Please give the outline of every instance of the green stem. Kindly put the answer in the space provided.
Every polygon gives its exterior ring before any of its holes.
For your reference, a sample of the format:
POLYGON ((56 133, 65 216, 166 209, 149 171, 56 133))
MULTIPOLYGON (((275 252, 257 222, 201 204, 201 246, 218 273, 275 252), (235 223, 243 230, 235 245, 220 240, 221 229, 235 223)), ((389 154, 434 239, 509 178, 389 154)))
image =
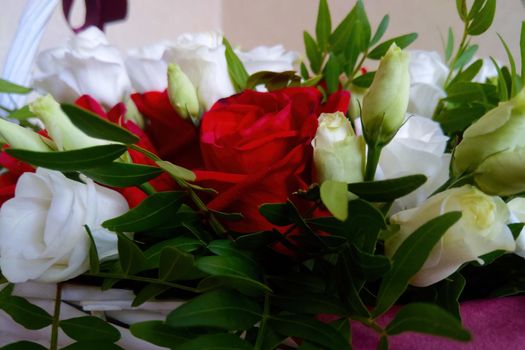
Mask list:
POLYGON ((90 276, 103 278, 118 279, 124 279, 148 283, 164 285, 169 287, 196 293, 199 292, 197 288, 190 287, 185 285, 164 281, 157 279, 138 276, 127 275, 125 276, 117 274, 107 273, 85 273, 85 275, 90 276))
POLYGON ((468 36, 467 28, 468 30, 468 21, 465 21, 464 29, 463 33, 462 38, 459 45, 458 50, 452 61, 450 63, 449 68, 449 72, 445 81, 444 85, 445 91, 450 81, 450 80, 454 71, 454 66, 461 55, 464 51, 464 47, 468 36))
MULTIPOLYGON (((256 344, 255 345, 254 350, 261 350, 264 344, 264 341, 266 333, 266 328, 267 320, 270 314, 270 294, 269 292, 265 292, 264 306, 262 318, 256 340, 256 344)), ((267 282, 265 277, 265 283, 267 282)))
POLYGON ((50 350, 58 350, 58 334, 60 318, 61 299, 62 289, 62 284, 57 282, 56 288, 55 301, 53 318, 51 331, 50 350))
POLYGON ((369 145, 368 147, 366 167, 364 180, 367 181, 373 181, 374 179, 379 160, 382 148, 376 145, 369 145))
POLYGON ((148 195, 152 195, 152 194, 156 193, 156 191, 155 189, 150 183, 146 182, 142 184, 139 187, 142 191, 148 195))

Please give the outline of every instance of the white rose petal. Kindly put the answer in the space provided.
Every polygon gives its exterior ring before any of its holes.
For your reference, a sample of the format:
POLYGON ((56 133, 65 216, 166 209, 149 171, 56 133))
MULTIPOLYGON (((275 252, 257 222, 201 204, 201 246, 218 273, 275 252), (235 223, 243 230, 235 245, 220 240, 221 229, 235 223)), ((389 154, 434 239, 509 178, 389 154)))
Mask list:
POLYGON ((290 51, 286 51, 282 45, 279 45, 271 47, 265 46, 260 46, 246 52, 240 50, 236 50, 237 55, 243 63, 249 75, 261 71, 280 72, 294 70, 294 63, 298 60, 299 56, 298 53, 290 51))
POLYGON ((162 59, 165 52, 169 47, 173 46, 173 44, 169 42, 161 42, 156 44, 138 49, 130 50, 125 62, 132 85, 135 91, 142 93, 149 91, 163 91, 167 86, 167 62, 162 59))
POLYGON ((30 280, 45 282, 58 282, 72 278, 86 271, 89 264, 89 239, 83 225, 88 225, 92 231, 100 258, 103 259, 115 257, 117 253, 117 236, 100 226, 103 221, 122 214, 129 210, 125 200, 119 193, 96 184, 91 180, 87 179, 82 183, 68 179, 60 172, 39 168, 35 173, 26 173, 21 176, 16 186, 15 197, 4 203, 0 209, 0 268, 3 274, 10 282, 18 283, 30 280))

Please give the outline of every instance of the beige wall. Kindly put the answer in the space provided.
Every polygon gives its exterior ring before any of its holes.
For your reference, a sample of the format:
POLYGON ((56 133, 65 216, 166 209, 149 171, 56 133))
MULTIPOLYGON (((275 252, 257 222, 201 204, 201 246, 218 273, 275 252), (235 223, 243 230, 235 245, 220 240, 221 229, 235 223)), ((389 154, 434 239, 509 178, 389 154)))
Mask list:
MULTIPOLYGON (((280 43, 291 49, 302 51, 302 30, 313 31, 318 0, 129 0, 130 8, 127 21, 108 26, 107 31, 110 41, 122 49, 145 45, 159 40, 172 38, 181 32, 221 29, 232 43, 248 48, 261 44, 270 45, 280 43)), ((412 45, 416 48, 442 50, 440 33, 445 34, 449 26, 454 26, 459 37, 461 24, 455 12, 455 0, 364 0, 372 24, 376 26, 384 14, 389 13, 391 18, 388 37, 415 31, 420 34, 419 39, 412 45)), ((494 56, 505 61, 505 55, 496 35, 498 31, 507 41, 517 55, 520 24, 525 18, 525 9, 519 0, 498 0, 496 18, 492 29, 481 38, 475 38, 474 42, 481 44, 480 54, 494 56)), ((0 57, 3 62, 24 3, 20 0, 1 0, 3 11, 0 14, 0 57)), ((46 34, 41 44, 42 48, 54 47, 71 35, 65 23, 59 6, 48 26, 46 34)), ((338 23, 353 5, 354 0, 329 0, 334 24, 338 23)), ((78 22, 83 10, 78 6, 74 20, 78 22)))

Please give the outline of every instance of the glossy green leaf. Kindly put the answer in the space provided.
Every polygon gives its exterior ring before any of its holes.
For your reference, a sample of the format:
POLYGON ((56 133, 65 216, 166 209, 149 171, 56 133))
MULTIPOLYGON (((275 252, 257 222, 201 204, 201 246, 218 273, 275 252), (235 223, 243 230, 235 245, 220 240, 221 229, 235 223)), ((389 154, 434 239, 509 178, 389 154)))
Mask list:
POLYGON ((470 333, 464 329, 456 318, 438 306, 432 304, 420 303, 413 303, 405 306, 398 312, 394 318, 388 325, 386 329, 387 334, 392 335, 396 335, 403 332, 412 331, 451 338, 456 340, 467 341, 471 339, 470 333))
POLYGON ((370 42, 369 47, 371 47, 377 44, 381 39, 386 31, 388 27, 390 18, 389 15, 385 15, 380 22, 376 31, 370 42))
POLYGON ((464 21, 467 19, 467 13, 466 0, 456 0, 456 5, 457 11, 461 19, 464 21))
POLYGON ((40 307, 31 303, 27 300, 21 297, 15 296, 7 296, 0 299, 0 309, 6 312, 14 321, 27 329, 34 330, 41 329, 48 326, 52 323, 52 316, 40 307))
POLYGON ((321 184, 320 189, 320 194, 322 202, 334 217, 341 221, 345 221, 348 216, 348 199, 349 194, 347 188, 347 184, 342 182, 336 181, 327 180, 321 184))
POLYGON ((271 223, 278 226, 286 226, 292 224, 293 222, 291 213, 293 209, 288 203, 277 203, 275 204, 272 203, 268 204, 263 204, 259 206, 259 212, 271 223))
POLYGON ((174 247, 183 252, 189 253, 197 250, 203 246, 204 244, 200 241, 194 238, 185 236, 181 236, 174 238, 165 240, 154 245, 147 249, 144 253, 148 261, 148 266, 151 268, 158 268, 160 261, 160 256, 163 249, 167 247, 174 247))
POLYGON ((171 216, 175 214, 182 203, 185 193, 173 191, 174 192, 159 192, 149 196, 136 207, 121 216, 103 222, 102 226, 112 231, 125 232, 137 232, 153 228, 167 222, 171 216))
POLYGON ((350 52, 361 52, 368 48, 370 41, 371 33, 370 24, 367 17, 362 0, 358 0, 349 14, 345 17, 332 34, 330 38, 331 47, 334 53, 338 54, 344 52, 348 58, 350 52))
POLYGON ((249 76, 242 62, 236 54, 227 39, 223 37, 223 43, 226 47, 225 52, 226 59, 228 67, 228 71, 231 79, 236 91, 239 92, 243 91, 245 89, 247 82, 249 76))
POLYGON ((73 343, 65 347, 61 348, 61 350, 91 350, 95 349, 100 350, 124 350, 123 348, 117 345, 110 342, 102 341, 83 341, 79 342, 73 343))
POLYGON ((453 51, 454 47, 454 35, 453 31, 451 27, 449 27, 448 31, 447 42, 445 48, 445 61, 448 62, 452 56, 453 51))
POLYGON ((203 275, 196 269, 194 256, 180 250, 175 247, 165 247, 160 253, 159 276, 160 279, 166 281, 194 279, 203 275))
POLYGON ((474 19, 477 15, 478 16, 482 7, 486 1, 487 0, 474 0, 470 9, 468 12, 467 19, 470 20, 474 19))
POLYGON ((275 305, 287 311, 294 313, 318 315, 316 314, 322 314, 345 315, 347 312, 346 308, 341 303, 338 299, 325 293, 316 294, 310 293, 302 293, 298 295, 274 295, 271 299, 271 305, 275 305))
POLYGON ((481 69, 483 65, 483 60, 479 59, 480 60, 477 60, 471 64, 464 70, 456 75, 456 77, 451 81, 447 87, 448 91, 455 83, 460 82, 470 82, 478 73, 481 69))
POLYGON ((416 189, 426 182, 426 177, 423 175, 411 175, 387 180, 371 182, 352 183, 348 185, 348 190, 363 199, 373 202, 389 202, 408 194, 416 189))
POLYGON ((37 343, 32 342, 28 341, 17 341, 19 342, 12 343, 4 346, 0 348, 0 350, 47 350, 47 348, 37 343))
POLYGON ((144 254, 136 244, 133 240, 124 235, 119 233, 118 236, 118 242, 119 260, 121 267, 122 273, 125 275, 131 275, 139 272, 147 268, 147 263, 146 258, 144 254))
POLYGON ((517 79, 516 66, 514 58, 507 44, 503 38, 500 34, 497 34, 505 50, 509 61, 511 78, 511 91, 510 96, 512 97, 517 93, 518 87, 516 83, 517 79))
POLYGON ((473 106, 463 106, 456 108, 454 108, 444 111, 434 119, 439 122, 444 132, 449 135, 458 132, 465 130, 469 126, 478 119, 485 114, 486 110, 483 106, 477 105, 473 106))
POLYGON ((121 163, 119 162, 113 162, 105 165, 81 171, 82 173, 101 184, 113 187, 127 187, 140 185, 160 175, 163 171, 159 168, 145 165, 121 163))
POLYGON ((437 292, 436 304, 440 306, 455 316, 457 320, 461 320, 460 311, 459 298, 466 284, 465 278, 458 272, 448 277, 440 283, 437 292))
POLYGON ((161 168, 176 178, 181 179, 192 182, 195 181, 196 177, 194 173, 190 170, 167 161, 156 161, 156 164, 161 168))
POLYGON ((396 301, 405 290, 410 280, 419 270, 423 265, 431 251, 448 229, 461 218, 461 212, 449 212, 431 220, 421 226, 404 241, 394 254, 392 258, 392 268, 384 277, 379 288, 377 305, 373 312, 374 316, 380 315, 389 309, 396 301))
POLYGON ((456 61, 453 68, 455 69, 459 69, 463 67, 465 65, 471 62, 479 47, 479 46, 475 44, 467 47, 462 53, 456 61))
POLYGON ((35 117, 35 116, 30 110, 28 105, 14 111, 7 116, 7 119, 16 119, 20 121, 26 121, 27 119, 35 117))
POLYGON ((235 241, 236 245, 241 248, 248 249, 259 249, 269 245, 281 239, 283 235, 277 231, 271 231, 262 231, 249 234, 244 234, 239 236, 235 241))
POLYGON ((359 76, 356 78, 352 80, 352 84, 359 87, 366 88, 370 87, 371 84, 375 76, 376 71, 371 71, 373 72, 368 72, 363 75, 359 76))
POLYGON ((137 338, 144 340, 148 342, 162 347, 166 347, 175 349, 183 343, 198 335, 186 329, 179 329, 173 328, 167 325, 162 321, 146 321, 144 322, 135 323, 130 326, 130 333, 137 338))
POLYGON ((371 59, 381 59, 386 53, 392 44, 394 43, 402 49, 408 46, 417 39, 418 36, 417 33, 410 33, 405 35, 399 36, 388 40, 380 44, 376 47, 370 51, 367 57, 371 59))
POLYGON ((376 255, 364 252, 353 244, 350 244, 350 252, 349 256, 353 264, 359 271, 361 277, 369 281, 374 280, 382 276, 390 270, 391 266, 390 262, 388 258, 382 255, 376 255))
POLYGON ((271 315, 267 322, 270 327, 282 335, 297 337, 319 345, 324 349, 343 350, 350 350, 351 348, 347 339, 339 332, 329 325, 308 317, 288 315, 275 316, 271 315))
POLYGON ((32 90, 31 88, 25 87, 8 81, 4 79, 0 79, 0 93, 24 94, 29 94, 32 90))
POLYGON ((328 93, 331 94, 339 90, 340 81, 339 79, 341 72, 341 68, 337 59, 336 55, 330 55, 329 59, 326 64, 324 69, 324 73, 325 79, 327 85, 328 93))
POLYGON ((360 291, 363 285, 364 281, 356 275, 354 266, 347 250, 345 250, 339 254, 339 258, 337 262, 335 271, 337 278, 336 277, 337 289, 340 296, 351 309, 351 315, 355 314, 361 317, 367 318, 370 316, 370 312, 364 303, 360 295, 360 291))
POLYGON ((480 35, 486 31, 491 25, 494 19, 496 8, 496 0, 486 0, 484 5, 475 16, 470 23, 467 28, 467 34, 474 36, 480 35))
POLYGON ((247 350, 252 350, 253 346, 244 340, 233 334, 220 333, 218 334, 211 334, 203 335, 197 338, 191 340, 181 345, 176 348, 178 350, 247 350))
POLYGON ((90 242, 89 254, 90 270, 91 273, 97 273, 99 272, 100 264, 97 248, 91 231, 88 225, 84 225, 85 230, 88 235, 90 242))
POLYGON ((300 67, 300 72, 301 76, 304 80, 308 80, 309 78, 309 73, 307 68, 304 62, 301 62, 300 67))
POLYGON ((170 287, 165 285, 157 284, 148 284, 139 291, 136 295, 131 305, 133 307, 137 307, 148 301, 152 300, 152 299, 170 289, 170 287))
POLYGON ((239 249, 239 247, 235 245, 235 243, 230 240, 226 239, 222 239, 218 240, 215 240, 209 243, 207 247, 211 252, 220 256, 229 256, 238 258, 245 261, 245 264, 254 266, 258 266, 258 262, 253 258, 252 254, 246 251, 239 249))
POLYGON ((260 306, 253 300, 231 290, 216 290, 201 295, 187 302, 173 311, 167 316, 166 323, 169 326, 178 328, 191 327, 210 327, 228 330, 244 330, 252 327, 255 323, 259 322, 262 316, 260 306))
POLYGON ((310 67, 313 73, 316 74, 320 72, 321 64, 322 64, 321 59, 321 53, 317 44, 310 34, 304 30, 303 34, 303 38, 307 57, 310 63, 310 67))
POLYGON ((211 280, 204 280, 199 285, 199 289, 205 289, 209 283, 216 279, 226 282, 227 285, 249 295, 256 295, 272 290, 261 282, 257 270, 259 266, 252 264, 246 264, 246 260, 237 257, 229 256, 205 256, 197 259, 195 263, 198 269, 212 276, 211 280))
POLYGON ((318 14, 316 24, 316 35, 317 41, 321 50, 323 50, 327 47, 329 39, 331 32, 331 17, 327 0, 319 0, 318 14))
POLYGON ((113 144, 97 146, 76 150, 56 152, 37 152, 19 149, 6 149, 7 153, 12 156, 27 163, 31 164, 37 167, 44 167, 50 169, 68 172, 87 169, 110 163, 127 151, 126 146, 113 144))
POLYGON ((139 138, 129 131, 115 124, 110 122, 87 110, 71 104, 61 104, 61 108, 69 118, 74 125, 88 135, 95 138, 113 141, 128 144, 132 144, 138 142, 139 138))
POLYGON ((119 331, 113 326, 100 318, 89 316, 73 318, 60 321, 59 325, 66 335, 77 341, 102 341, 115 342, 119 340, 121 336, 119 331))

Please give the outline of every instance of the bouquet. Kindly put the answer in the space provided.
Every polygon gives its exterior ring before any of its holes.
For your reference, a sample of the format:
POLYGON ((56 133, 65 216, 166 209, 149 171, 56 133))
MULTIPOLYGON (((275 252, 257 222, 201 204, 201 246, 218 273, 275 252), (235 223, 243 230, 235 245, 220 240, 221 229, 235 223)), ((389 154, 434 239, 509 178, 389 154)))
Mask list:
POLYGON ((383 40, 389 21, 388 14, 373 31, 361 0, 338 25, 333 27, 327 0, 320 0, 315 35, 304 31, 305 59, 279 46, 244 51, 234 47, 219 33, 183 34, 175 40, 131 51, 125 59, 96 28, 88 28, 62 47, 41 53, 31 88, 0 80, 0 92, 14 94, 41 93, 29 104, 13 110, 2 106, 8 117, 0 120, 2 144, 0 186, 0 298, 3 349, 314 349, 376 349, 461 348, 463 343, 489 349, 491 332, 483 333, 482 323, 523 325, 523 299, 517 296, 525 291, 525 236, 522 231, 525 220, 525 89, 525 24, 521 36, 521 71, 507 46, 508 66, 491 58, 475 59, 477 45, 471 42, 490 27, 496 8, 496 0, 457 1, 457 13, 465 28, 458 43, 450 29, 443 53, 405 50, 417 37, 416 32, 383 40), (399 335, 416 331, 428 336, 399 335), (452 339, 443 342, 428 335, 452 339))

